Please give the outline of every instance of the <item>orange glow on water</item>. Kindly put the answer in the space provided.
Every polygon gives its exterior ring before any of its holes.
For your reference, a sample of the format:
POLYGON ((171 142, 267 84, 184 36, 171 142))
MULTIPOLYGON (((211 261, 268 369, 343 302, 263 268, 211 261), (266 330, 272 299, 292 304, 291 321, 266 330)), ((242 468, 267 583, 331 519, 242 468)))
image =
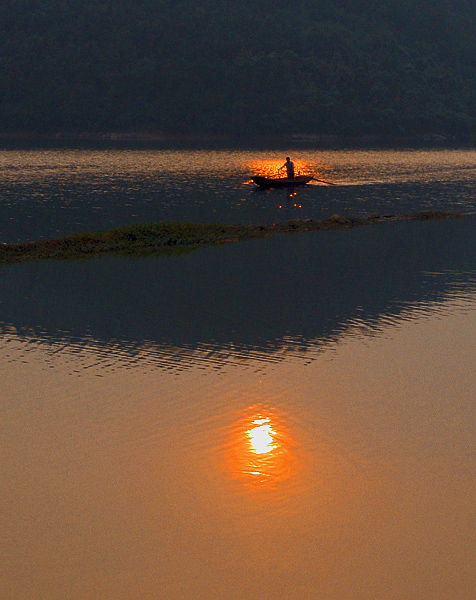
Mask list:
POLYGON ((233 426, 230 435, 227 463, 234 479, 240 479, 251 485, 258 485, 269 484, 273 486, 290 478, 296 471, 296 461, 293 449, 294 444, 291 435, 282 418, 278 416, 274 410, 249 407, 245 415, 233 426))
POLYGON ((276 432, 272 428, 269 417, 265 418, 253 420, 253 425, 256 425, 248 431, 252 451, 258 454, 262 454, 270 452, 277 447, 273 443, 276 432))
MULTIPOLYGON (((249 169, 253 174, 270 178, 286 178, 286 169, 282 169, 285 161, 284 159, 266 159, 268 160, 256 161, 249 162, 249 169)), ((295 176, 310 174, 310 170, 309 166, 305 161, 292 159, 295 167, 295 176)))

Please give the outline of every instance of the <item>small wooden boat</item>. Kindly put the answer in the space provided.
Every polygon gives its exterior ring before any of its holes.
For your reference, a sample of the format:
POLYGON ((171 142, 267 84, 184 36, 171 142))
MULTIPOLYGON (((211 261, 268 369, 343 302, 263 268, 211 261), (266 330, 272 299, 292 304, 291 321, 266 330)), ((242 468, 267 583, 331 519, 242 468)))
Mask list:
POLYGON ((260 189, 281 188, 285 188, 298 186, 302 186, 310 182, 314 178, 310 175, 304 176, 299 176, 292 178, 269 178, 261 176, 256 176, 252 177, 252 181, 258 185, 260 189))

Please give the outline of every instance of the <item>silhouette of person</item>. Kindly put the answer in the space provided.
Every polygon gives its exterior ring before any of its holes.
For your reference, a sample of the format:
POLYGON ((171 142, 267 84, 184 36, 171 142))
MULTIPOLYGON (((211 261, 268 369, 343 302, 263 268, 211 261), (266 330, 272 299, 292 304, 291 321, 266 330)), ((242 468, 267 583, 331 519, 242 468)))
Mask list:
POLYGON ((285 163, 279 170, 286 168, 287 172, 287 177, 290 178, 294 178, 294 165, 292 161, 291 162, 290 157, 286 157, 286 161, 285 163))

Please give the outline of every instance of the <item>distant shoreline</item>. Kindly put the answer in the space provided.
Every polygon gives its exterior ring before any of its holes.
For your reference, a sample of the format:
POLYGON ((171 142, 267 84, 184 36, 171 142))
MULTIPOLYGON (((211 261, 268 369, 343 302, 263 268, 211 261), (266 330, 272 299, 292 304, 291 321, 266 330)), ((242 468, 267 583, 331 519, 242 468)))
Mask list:
POLYGON ((23 143, 53 142, 64 143, 84 142, 89 143, 248 143, 271 142, 275 144, 286 144, 307 143, 325 145, 351 144, 355 145, 378 144, 460 144, 476 143, 476 135, 459 136, 436 133, 397 135, 380 135, 372 134, 350 135, 343 135, 308 133, 298 133, 278 135, 242 135, 207 133, 181 134, 171 134, 163 132, 117 131, 95 131, 72 132, 67 131, 43 132, 15 131, 17 132, 0 132, 0 142, 23 143))

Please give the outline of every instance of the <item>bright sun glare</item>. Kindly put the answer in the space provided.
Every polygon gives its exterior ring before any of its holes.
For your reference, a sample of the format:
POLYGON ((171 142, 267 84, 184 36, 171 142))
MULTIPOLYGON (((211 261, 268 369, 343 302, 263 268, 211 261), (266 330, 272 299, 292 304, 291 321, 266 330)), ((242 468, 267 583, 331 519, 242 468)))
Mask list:
POLYGON ((277 484, 286 480, 292 475, 296 466, 294 453, 291 449, 294 445, 288 429, 282 416, 264 406, 258 405, 253 405, 248 407, 242 416, 236 423, 232 431, 226 455, 230 471, 237 477, 242 479, 256 491, 264 485, 270 490, 277 484))
POLYGON ((255 426, 248 431, 251 447, 256 454, 263 454, 268 453, 277 447, 273 443, 276 432, 272 428, 269 417, 253 420, 252 424, 255 426))

